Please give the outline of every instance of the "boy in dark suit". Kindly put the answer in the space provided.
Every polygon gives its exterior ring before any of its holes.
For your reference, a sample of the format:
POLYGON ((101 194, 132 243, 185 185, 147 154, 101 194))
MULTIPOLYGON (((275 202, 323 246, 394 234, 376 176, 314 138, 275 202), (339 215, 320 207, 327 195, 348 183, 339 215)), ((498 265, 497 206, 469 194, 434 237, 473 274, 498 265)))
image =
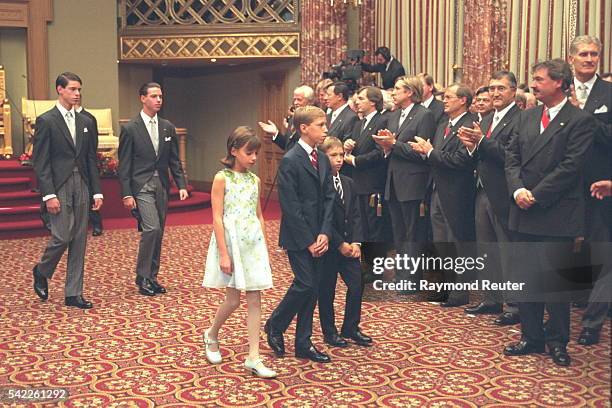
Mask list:
POLYGON ((330 240, 331 249, 325 255, 325 270, 321 278, 319 294, 319 313, 325 342, 331 346, 342 347, 348 346, 347 338, 362 346, 369 346, 373 339, 363 334, 359 328, 362 298, 362 284, 360 263, 359 259, 361 255, 360 243, 362 239, 360 215, 352 179, 343 175, 339 174, 344 158, 344 151, 342 142, 336 137, 327 137, 321 147, 329 159, 332 167, 333 183, 336 192, 333 209, 332 234, 330 240), (337 277, 339 272, 348 289, 346 296, 344 318, 340 337, 336 329, 334 314, 334 301, 337 277))
POLYGON ((316 147, 326 138, 327 129, 325 113, 319 108, 312 106, 306 106, 297 109, 294 116, 294 126, 301 138, 295 146, 284 155, 278 170, 278 189, 282 215, 279 240, 280 246, 286 250, 294 275, 294 279, 286 294, 265 324, 268 343, 277 356, 282 356, 285 352, 283 334, 297 314, 295 353, 297 357, 309 359, 316 362, 330 362, 329 356, 318 351, 311 342, 313 313, 318 298, 320 277, 323 270, 322 256, 327 252, 332 229, 332 212, 335 193, 331 178, 331 167, 327 156, 316 147))

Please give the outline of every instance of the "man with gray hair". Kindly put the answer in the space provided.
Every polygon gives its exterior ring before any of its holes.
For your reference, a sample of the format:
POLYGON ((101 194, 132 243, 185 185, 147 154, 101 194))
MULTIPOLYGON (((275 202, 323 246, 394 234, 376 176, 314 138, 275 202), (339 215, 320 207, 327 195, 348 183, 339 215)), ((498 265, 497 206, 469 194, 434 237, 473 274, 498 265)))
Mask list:
POLYGON ((266 122, 258 122, 261 129, 268 134, 272 136, 272 141, 280 148, 286 152, 290 150, 295 145, 299 139, 299 137, 293 128, 293 113, 297 108, 312 105, 314 105, 315 99, 315 94, 313 89, 309 86, 305 85, 301 85, 294 89, 292 106, 290 108, 290 115, 285 119, 284 124, 287 129, 286 133, 281 133, 276 125, 270 120, 266 122))
POLYGON ((509 194, 513 201, 510 208, 508 226, 512 233, 515 267, 515 281, 525 282, 523 293, 517 293, 522 335, 519 342, 505 347, 503 354, 513 356, 544 352, 546 344, 555 364, 562 366, 570 366, 570 359, 566 347, 569 340, 570 314, 569 300, 563 296, 567 291, 565 272, 574 257, 575 238, 585 235, 585 201, 583 181, 593 137, 594 122, 589 115, 569 103, 566 94, 572 82, 572 75, 570 65, 559 58, 535 64, 532 69, 532 87, 534 95, 543 105, 520 113, 516 127, 505 155, 505 171, 509 194), (549 318, 545 331, 543 320, 545 308, 549 318))
MULTIPOLYGON (((612 138, 612 84, 601 79, 597 74, 601 53, 602 45, 599 39, 593 36, 584 35, 576 37, 571 44, 569 60, 574 69, 573 91, 570 100, 574 105, 594 116, 596 129, 594 133, 593 147, 586 172, 585 194, 587 198, 586 240, 593 245, 602 245, 593 243, 610 242, 610 199, 599 200, 591 196, 589 188, 593 183, 602 180, 610 180, 611 176, 612 138)), ((600 278, 596 283, 590 296, 590 301, 582 319, 583 329, 578 340, 579 344, 589 345, 598 343, 600 331, 610 305, 606 300, 604 293, 610 293, 610 284, 604 284, 605 280, 600 278)), ((593 258, 593 264, 606 264, 605 260, 593 258)), ((608 250, 598 251, 591 248, 593 254, 602 254, 608 250)))

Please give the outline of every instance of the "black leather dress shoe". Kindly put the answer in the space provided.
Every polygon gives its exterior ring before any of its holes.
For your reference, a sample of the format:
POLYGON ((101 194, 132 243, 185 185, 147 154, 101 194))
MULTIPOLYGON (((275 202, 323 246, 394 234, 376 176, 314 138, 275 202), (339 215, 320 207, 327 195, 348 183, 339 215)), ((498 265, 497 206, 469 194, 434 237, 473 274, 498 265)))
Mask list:
POLYGON ((518 313, 505 312, 501 314, 494 320, 494 324, 499 326, 503 326, 512 325, 520 323, 520 317, 518 313))
POLYGON ((330 358, 327 354, 320 352, 312 345, 305 349, 298 349, 296 346, 296 351, 295 353, 296 357, 309 359, 312 361, 320 363, 326 363, 331 362, 330 358))
POLYGON ((587 346, 599 343, 600 337, 600 330, 593 329, 589 328, 583 328, 578 338, 577 343, 584 346, 587 346))
POLYGON ((92 233, 92 236, 98 236, 102 235, 103 230, 99 228, 95 228, 94 226, 92 233))
POLYGON ((92 303, 86 300, 80 295, 78 296, 66 297, 65 300, 65 304, 66 306, 75 307, 82 309, 90 309, 94 306, 93 305, 92 303))
POLYGON ((281 357, 285 355, 285 351, 284 340, 282 333, 277 333, 272 330, 271 326, 269 321, 267 321, 264 326, 264 330, 267 336, 267 342, 270 348, 272 349, 276 356, 281 357))
POLYGON ((538 353, 545 353, 545 344, 534 344, 529 342, 525 340, 522 340, 517 343, 504 347, 504 354, 508 356, 515 356, 531 354, 538 353))
POLYGON ((448 300, 440 305, 440 306, 444 308, 457 307, 463 306, 467 304, 468 303, 467 301, 453 300, 450 299, 448 300))
POLYGON ((357 345, 364 346, 371 346, 372 342, 372 338, 371 337, 366 335, 359 330, 357 330, 354 334, 350 335, 343 335, 343 337, 350 339, 356 343, 357 345))
POLYGON ((33 269, 33 275, 34 281, 33 285, 35 293, 44 301, 48 299, 48 284, 47 279, 39 272, 37 264, 33 269))
POLYGON ((329 336, 324 336, 324 341, 329 345, 335 347, 348 347, 348 342, 337 334, 335 332, 333 335, 329 336))
POLYGON ((155 291, 152 284, 150 280, 145 278, 140 279, 140 284, 138 284, 139 292, 141 294, 145 296, 153 296, 155 295, 155 291))
POLYGON ((156 294, 164 294, 166 293, 166 289, 155 280, 149 280, 153 289, 156 294))
POLYGON ((567 352, 566 347, 562 346, 554 346, 549 351, 554 363, 560 366, 569 366, 571 362, 570 356, 567 352))
POLYGON ((502 304, 487 304, 481 301, 479 304, 465 308, 464 311, 469 314, 498 314, 502 312, 502 304))

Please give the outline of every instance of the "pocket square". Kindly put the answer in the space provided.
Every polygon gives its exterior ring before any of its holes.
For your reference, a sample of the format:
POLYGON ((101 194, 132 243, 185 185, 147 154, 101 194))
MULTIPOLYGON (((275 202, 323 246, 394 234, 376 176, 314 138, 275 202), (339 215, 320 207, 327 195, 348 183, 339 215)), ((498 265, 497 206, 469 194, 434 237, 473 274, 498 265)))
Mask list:
POLYGON ((602 106, 594 111, 594 114, 604 113, 608 112, 608 109, 606 105, 602 105, 602 106))
POLYGON ((88 128, 84 128, 83 131, 85 133, 89 132, 88 131, 88 128))
POLYGON ((165 136, 164 141, 169 142, 167 141, 171 141, 171 137, 166 137, 165 136))

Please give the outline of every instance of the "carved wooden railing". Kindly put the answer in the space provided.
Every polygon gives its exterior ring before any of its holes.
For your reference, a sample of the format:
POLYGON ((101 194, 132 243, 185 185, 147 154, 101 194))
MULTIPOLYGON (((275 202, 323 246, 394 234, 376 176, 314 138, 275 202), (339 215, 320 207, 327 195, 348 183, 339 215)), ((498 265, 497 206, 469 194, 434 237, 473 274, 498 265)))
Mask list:
POLYGON ((5 72, 3 66, 0 65, 0 155, 5 158, 10 158, 13 156, 12 139, 12 133, 11 110, 9 99, 6 99, 6 87, 5 72))
POLYGON ((121 61, 245 58, 294 58, 299 57, 300 34, 298 0, 119 0, 120 25, 119 29, 120 57, 121 61))

